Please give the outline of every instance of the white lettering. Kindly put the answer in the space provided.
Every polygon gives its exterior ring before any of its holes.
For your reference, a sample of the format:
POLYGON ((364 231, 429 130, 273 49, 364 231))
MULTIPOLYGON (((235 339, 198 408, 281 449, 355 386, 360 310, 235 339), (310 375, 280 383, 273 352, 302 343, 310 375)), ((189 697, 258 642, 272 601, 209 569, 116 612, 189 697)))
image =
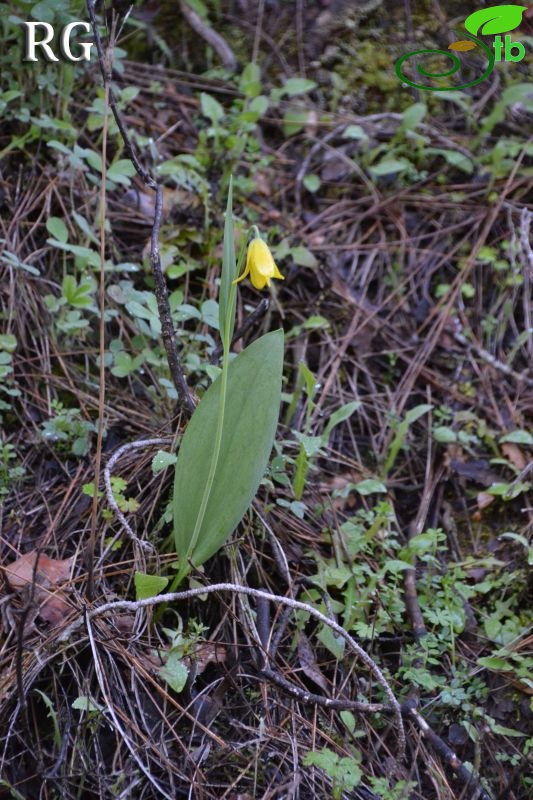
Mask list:
POLYGON ((48 43, 52 40, 54 33, 53 27, 50 23, 44 22, 25 22, 21 23, 26 27, 26 47, 24 61, 38 62, 38 59, 35 54, 36 47, 41 47, 47 61, 56 61, 60 60, 55 55, 48 43), (41 41, 37 42, 35 38, 36 36, 36 30, 39 25, 46 30, 46 36, 41 41))

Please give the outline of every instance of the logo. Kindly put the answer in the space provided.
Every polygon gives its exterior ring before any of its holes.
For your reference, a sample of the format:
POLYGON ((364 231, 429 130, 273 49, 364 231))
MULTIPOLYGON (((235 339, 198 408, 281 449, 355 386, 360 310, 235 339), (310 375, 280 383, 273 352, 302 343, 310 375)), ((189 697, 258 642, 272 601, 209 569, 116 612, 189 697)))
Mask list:
POLYGON ((525 46, 520 42, 512 41, 511 35, 506 35, 503 40, 500 34, 507 34, 519 26, 526 7, 513 4, 505 4, 482 9, 471 14, 464 23, 467 32, 466 37, 449 45, 448 51, 436 49, 426 49, 414 51, 403 56, 397 61, 395 67, 396 73, 403 83, 415 88, 431 91, 443 91, 460 90, 479 84, 490 75, 496 62, 503 60, 507 62, 518 62, 525 57, 525 46), (443 55, 452 60, 453 65, 450 70, 439 73, 429 72, 420 65, 416 66, 418 73, 429 79, 436 79, 448 77, 456 73, 462 65, 455 52, 467 52, 479 47, 488 58, 488 64, 483 74, 474 80, 458 86, 434 87, 417 83, 406 76, 403 72, 403 66, 407 59, 424 54, 443 55), (491 48, 484 42, 477 38, 476 34, 496 35, 491 48))
MULTIPOLYGON (((55 33, 53 26, 47 22, 22 22, 25 32, 25 50, 23 60, 30 62, 37 62, 36 49, 40 48, 46 60, 50 62, 59 61, 50 44, 54 37, 55 33), (37 41, 37 29, 42 29, 44 33, 43 38, 37 41)), ((66 60, 73 62, 86 60, 90 61, 92 42, 79 42, 81 53, 77 56, 73 54, 70 45, 71 37, 76 28, 80 28, 86 33, 90 33, 91 27, 88 22, 76 21, 68 24, 62 29, 59 41, 60 53, 66 60)))

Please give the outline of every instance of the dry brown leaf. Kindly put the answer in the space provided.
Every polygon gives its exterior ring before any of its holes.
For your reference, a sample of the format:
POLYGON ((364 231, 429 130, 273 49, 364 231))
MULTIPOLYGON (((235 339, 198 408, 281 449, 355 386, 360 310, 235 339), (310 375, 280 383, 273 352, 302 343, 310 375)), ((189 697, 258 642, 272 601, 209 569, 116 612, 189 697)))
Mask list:
POLYGON ((305 675, 321 688, 327 696, 329 690, 327 681, 317 665, 315 654, 309 641, 305 634, 301 633, 298 642, 298 656, 300 664, 305 675))
POLYGON ((485 492, 479 492, 477 496, 477 503, 479 510, 482 510, 490 505, 494 502, 495 498, 494 496, 485 492))
POLYGON ((51 626, 55 626, 65 618, 71 608, 63 591, 53 587, 66 582, 70 579, 71 572, 75 556, 63 560, 53 559, 42 553, 38 554, 35 550, 25 554, 5 568, 6 577, 11 588, 15 591, 21 593, 35 581, 33 592, 33 601, 39 605, 39 616, 51 626), (38 556, 37 567, 35 570, 35 564, 38 556))
POLYGON ((502 452, 508 460, 508 461, 520 471, 524 470, 528 464, 528 460, 525 456, 523 452, 517 444, 510 442, 506 442, 501 445, 502 452))
MULTIPOLYGON (((41 586, 50 586, 65 582, 69 580, 75 556, 62 560, 53 559, 42 553, 39 556, 35 578, 35 582, 41 586)), ((14 591, 22 591, 27 584, 32 584, 37 552, 35 550, 25 554, 5 568, 7 580, 14 591)))
POLYGON ((221 663, 225 661, 227 655, 226 648, 214 642, 202 642, 195 648, 194 655, 194 660, 197 666, 197 675, 201 674, 207 667, 209 663, 221 663))

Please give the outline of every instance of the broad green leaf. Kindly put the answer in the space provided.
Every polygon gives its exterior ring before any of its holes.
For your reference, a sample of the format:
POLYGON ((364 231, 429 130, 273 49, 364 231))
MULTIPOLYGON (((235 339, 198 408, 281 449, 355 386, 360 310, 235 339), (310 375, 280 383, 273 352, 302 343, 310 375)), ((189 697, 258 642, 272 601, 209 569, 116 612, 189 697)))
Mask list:
POLYGON ((186 684, 188 676, 188 670, 183 661, 179 653, 175 653, 171 652, 168 657, 164 666, 159 669, 159 674, 176 693, 180 693, 184 688, 186 684))
POLYGON ((403 118, 401 128, 405 131, 414 131, 416 128, 424 118, 427 112, 427 108, 426 103, 418 102, 407 108, 402 114, 403 118))
POLYGON ((129 178, 135 174, 135 168, 130 159, 119 159, 107 169, 107 178, 117 183, 129 186, 131 182, 130 182, 129 178))
POLYGON ((17 345, 17 340, 15 336, 11 334, 0 334, 0 349, 9 353, 13 353, 16 349, 17 345))
POLYGON ((66 243, 68 240, 68 231, 66 226, 62 219, 55 217, 51 217, 47 220, 46 225, 47 229, 50 234, 62 243, 66 243))
POLYGON ((436 441, 442 443, 451 443, 457 441, 457 433, 449 427, 445 426, 438 426, 433 429, 433 436, 436 441))
POLYGON ((356 124, 351 124, 346 127, 343 133, 343 138, 351 139, 364 140, 368 140, 368 135, 360 125, 356 124))
POLYGON ((354 715, 350 710, 345 710, 340 712, 340 717, 343 722, 346 726, 349 732, 352 734, 355 732, 356 726, 356 720, 354 715))
POLYGON ((319 176, 315 174, 308 174, 304 176, 303 182, 304 186, 308 191, 312 193, 317 192, 320 187, 321 183, 319 176))
POLYGON ((530 432, 522 430, 515 430, 501 437, 499 440, 500 443, 513 443, 526 445, 533 446, 533 436, 530 432))
MULTIPOLYGON (((243 517, 255 494, 265 471, 275 435, 281 397, 281 380, 283 360, 283 331, 274 331, 263 336, 240 353, 229 365, 226 404, 219 457, 216 465, 213 482, 195 545, 190 557, 195 565, 200 566, 223 545, 243 517)), ((175 472, 173 510, 176 551, 181 560, 187 559, 211 466, 216 433, 222 380, 221 375, 207 390, 189 422, 180 447, 175 472)))
POLYGON ((340 636, 335 636, 331 628, 325 625, 323 625, 319 630, 317 637, 320 642, 331 652, 336 659, 340 661, 344 657, 345 645, 345 640, 340 636))
POLYGON ((290 78, 283 84, 282 89, 283 94, 290 96, 294 96, 308 92, 315 88, 317 85, 314 81, 302 78, 290 78))
POLYGON ((235 319, 235 296, 230 308, 230 299, 232 283, 237 276, 237 269, 234 238, 232 204, 232 178, 230 178, 225 218, 223 244, 223 258, 219 299, 219 328, 222 341, 226 339, 226 324, 229 328, 227 339, 231 343, 235 319))
POLYGON ((430 147, 425 149, 426 155, 441 155, 447 162, 447 163, 468 174, 473 173, 473 164, 471 160, 462 153, 454 150, 439 148, 432 148, 430 147))
POLYGON ((224 109, 218 101, 210 95, 205 93, 201 93, 200 96, 202 114, 209 119, 210 119, 214 126, 215 126, 221 121, 224 116, 224 109))
POLYGON ((512 671, 513 667, 511 663, 506 659, 500 657, 494 656, 488 657, 482 657, 477 659, 477 664, 488 669, 499 671, 512 671))
POLYGON ((298 246, 291 249, 291 254, 293 259, 296 264, 306 267, 310 267, 312 268, 316 267, 318 263, 313 253, 303 246, 298 246))
POLYGON ((323 444, 323 440, 321 436, 313 436, 295 431, 294 433, 296 438, 302 445, 307 456, 312 457, 318 454, 323 444))
POLYGON ((103 711, 104 707, 94 701, 91 697, 87 696, 78 696, 72 703, 71 707, 76 710, 90 712, 94 713, 103 711))
POLYGON ((369 167, 369 171, 376 176, 383 176, 390 175, 404 171, 412 166, 410 161, 405 158, 402 157, 398 158, 385 158, 378 163, 369 167))
POLYGON ((307 109, 299 109, 295 108, 293 109, 288 109, 283 116, 283 132, 285 136, 289 137, 301 131, 310 120, 310 111, 307 109))
POLYGON ((158 473, 169 466, 175 464, 177 460, 177 456, 175 454, 160 450, 156 454, 152 460, 152 470, 154 474, 158 473))
POLYGON ((165 589, 169 582, 168 578, 165 578, 161 576, 147 574, 139 572, 135 572, 134 581, 136 592, 136 599, 139 600, 156 596, 165 589))
POLYGON ((373 479, 366 479, 354 485, 354 490, 358 492, 359 494, 364 496, 377 493, 386 493, 387 489, 385 485, 380 481, 373 479))

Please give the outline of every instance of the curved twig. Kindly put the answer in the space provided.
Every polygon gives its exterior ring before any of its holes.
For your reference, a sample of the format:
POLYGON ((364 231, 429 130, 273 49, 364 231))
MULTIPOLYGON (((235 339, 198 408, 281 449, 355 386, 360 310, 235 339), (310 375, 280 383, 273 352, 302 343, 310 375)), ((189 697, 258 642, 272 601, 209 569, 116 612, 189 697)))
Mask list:
MULTIPOLYGON (((398 738, 397 759, 398 763, 404 759, 406 744, 405 731, 402 718, 402 709, 382 671, 376 663, 342 626, 330 619, 315 608, 305 603, 258 589, 230 583, 220 583, 177 592, 173 592, 135 601, 124 600, 105 603, 86 612, 86 619, 90 620, 105 613, 126 610, 134 611, 160 604, 180 601, 207 594, 226 591, 242 594, 288 606, 293 609, 303 611, 332 629, 336 634, 341 636, 356 655, 365 665, 383 690, 390 703, 390 709, 393 714, 398 738)), ((57 637, 60 641, 67 638, 83 624, 85 617, 81 616, 69 626, 57 637)), ((362 703, 359 710, 374 711, 376 705, 362 703)))

